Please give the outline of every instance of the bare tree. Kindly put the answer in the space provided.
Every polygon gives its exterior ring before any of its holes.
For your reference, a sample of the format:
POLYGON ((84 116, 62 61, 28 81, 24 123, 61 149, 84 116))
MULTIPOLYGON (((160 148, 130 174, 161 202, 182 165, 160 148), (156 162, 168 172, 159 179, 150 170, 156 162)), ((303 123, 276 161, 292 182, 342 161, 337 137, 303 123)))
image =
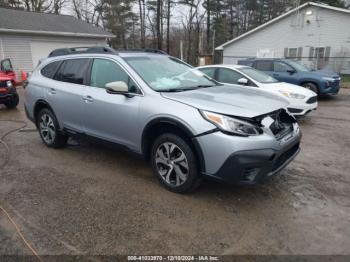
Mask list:
POLYGON ((146 43, 145 42, 145 0, 138 0, 139 8, 139 16, 140 24, 141 42, 141 47, 144 48, 145 48, 146 43))
POLYGON ((157 0, 157 4, 156 19, 156 23, 157 41, 157 48, 161 50, 162 48, 162 34, 161 30, 162 20, 162 0, 157 0))
POLYGON ((170 53, 170 26, 171 12, 170 14, 171 8, 172 0, 167 0, 167 10, 166 14, 167 24, 167 53, 170 53))
POLYGON ((52 3, 52 8, 51 12, 55 13, 56 14, 60 14, 63 7, 67 4, 67 0, 53 0, 52 3))
MULTIPOLYGON (((75 14, 78 19, 86 21, 88 23, 92 24, 96 26, 103 26, 102 18, 103 14, 103 9, 106 2, 105 0, 72 0, 73 9, 75 14)), ((54 0, 57 1, 63 1, 61 0, 54 0)))

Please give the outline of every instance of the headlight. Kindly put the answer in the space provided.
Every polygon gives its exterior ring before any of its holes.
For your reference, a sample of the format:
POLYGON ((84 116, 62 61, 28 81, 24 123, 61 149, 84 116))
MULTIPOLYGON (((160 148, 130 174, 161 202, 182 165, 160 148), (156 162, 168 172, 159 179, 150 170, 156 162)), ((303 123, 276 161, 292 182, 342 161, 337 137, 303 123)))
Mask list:
POLYGON ((231 117, 211 112, 205 111, 200 111, 203 117, 210 122, 217 126, 220 130, 234 134, 244 136, 249 136, 260 135, 263 131, 258 127, 250 123, 231 117))
POLYGON ((11 81, 7 81, 6 83, 7 87, 12 87, 13 85, 11 81))
POLYGON ((335 81, 335 79, 331 77, 322 77, 323 80, 331 82, 335 81))
POLYGON ((306 97, 306 96, 301 94, 285 91, 279 90, 280 93, 285 96, 289 98, 298 99, 305 99, 306 97))

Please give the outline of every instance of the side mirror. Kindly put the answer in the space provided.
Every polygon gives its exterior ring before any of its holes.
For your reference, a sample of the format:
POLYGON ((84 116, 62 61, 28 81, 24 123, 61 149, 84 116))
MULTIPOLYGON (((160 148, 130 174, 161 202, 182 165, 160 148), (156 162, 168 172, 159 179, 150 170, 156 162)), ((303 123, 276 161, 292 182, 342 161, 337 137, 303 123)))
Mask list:
POLYGON ((113 94, 127 94, 128 92, 128 85, 123 81, 114 81, 116 82, 111 82, 106 84, 105 87, 107 92, 113 94))
POLYGON ((248 81, 249 83, 248 79, 244 78, 240 78, 237 82, 239 83, 237 84, 244 85, 248 85, 248 81))
POLYGON ((287 72, 292 75, 293 74, 297 72, 293 69, 288 69, 287 72))

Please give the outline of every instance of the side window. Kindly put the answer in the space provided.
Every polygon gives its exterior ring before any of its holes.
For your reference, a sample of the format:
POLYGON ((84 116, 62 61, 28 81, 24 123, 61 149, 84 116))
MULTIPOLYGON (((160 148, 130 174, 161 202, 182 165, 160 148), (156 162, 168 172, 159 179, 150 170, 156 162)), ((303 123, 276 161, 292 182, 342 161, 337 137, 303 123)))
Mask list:
POLYGON ((104 88, 107 83, 118 81, 123 81, 128 85, 130 93, 135 93, 139 94, 141 93, 134 82, 122 68, 116 63, 112 61, 105 59, 94 59, 94 60, 91 72, 90 82, 90 86, 101 88, 104 88))
POLYGON ((60 68, 54 77, 55 80, 71 83, 77 84, 81 84, 81 85, 86 83, 86 73, 88 72, 89 68, 89 59, 83 58, 85 59, 72 59, 64 61, 60 68))
POLYGON ((272 62, 270 61, 256 61, 254 66, 257 70, 264 71, 272 71, 272 62))
POLYGON ((241 78, 243 78, 243 76, 239 73, 230 69, 224 68, 220 68, 219 70, 218 77, 218 81, 220 82, 234 84, 238 84, 238 80, 241 78))
POLYGON ((214 79, 215 73, 216 68, 200 68, 199 70, 210 77, 214 79))
POLYGON ((290 66, 282 62, 274 62, 274 71, 277 72, 288 72, 289 70, 293 70, 290 66))
POLYGON ((53 62, 47 65, 43 68, 41 70, 41 74, 46 77, 52 79, 54 76, 62 61, 57 61, 53 62))

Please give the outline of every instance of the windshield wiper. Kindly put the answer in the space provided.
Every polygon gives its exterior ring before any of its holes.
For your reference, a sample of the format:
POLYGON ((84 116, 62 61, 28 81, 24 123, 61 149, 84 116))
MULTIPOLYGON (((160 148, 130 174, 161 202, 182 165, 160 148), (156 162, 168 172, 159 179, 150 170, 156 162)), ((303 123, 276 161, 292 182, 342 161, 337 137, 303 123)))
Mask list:
POLYGON ((207 88, 217 86, 215 85, 197 85, 196 88, 207 88))
POLYGON ((197 88, 171 88, 167 89, 157 90, 160 92, 180 92, 192 90, 194 90, 197 88))
POLYGON ((159 92, 180 92, 194 90, 201 88, 207 88, 215 86, 216 85, 199 85, 195 86, 179 88, 172 88, 159 90, 159 92))

